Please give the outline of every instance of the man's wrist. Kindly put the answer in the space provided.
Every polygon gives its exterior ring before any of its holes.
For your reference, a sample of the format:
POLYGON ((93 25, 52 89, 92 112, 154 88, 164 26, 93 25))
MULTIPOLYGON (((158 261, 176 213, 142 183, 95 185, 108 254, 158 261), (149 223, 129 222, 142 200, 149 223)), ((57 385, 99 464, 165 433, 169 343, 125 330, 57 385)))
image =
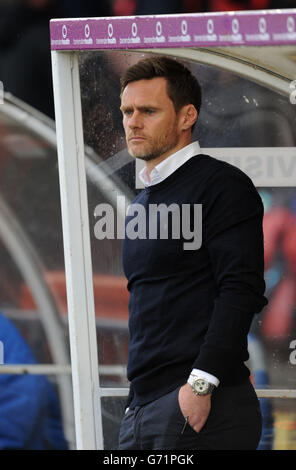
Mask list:
POLYGON ((203 371, 197 370, 199 369, 194 369, 191 373, 187 381, 195 395, 199 396, 203 396, 210 395, 219 384, 219 380, 215 377, 203 371))
POLYGON ((194 376, 196 377, 205 379, 216 387, 218 387, 218 386, 220 382, 218 378, 211 374, 203 370, 198 369, 194 368, 195 369, 192 369, 190 376, 194 376))

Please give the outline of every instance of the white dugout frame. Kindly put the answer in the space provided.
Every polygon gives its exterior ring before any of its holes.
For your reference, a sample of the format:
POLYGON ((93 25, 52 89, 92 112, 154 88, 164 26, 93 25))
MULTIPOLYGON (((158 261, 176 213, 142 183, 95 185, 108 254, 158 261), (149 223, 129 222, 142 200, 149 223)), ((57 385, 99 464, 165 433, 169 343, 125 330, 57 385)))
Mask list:
MULTIPOLYGON (((288 58, 296 45, 296 10, 286 10, 207 14, 117 18, 68 19, 51 21, 51 45, 56 124, 62 213, 69 325, 77 450, 103 449, 103 436, 100 397, 127 395, 128 389, 100 387, 99 375, 92 273, 85 161, 78 59, 78 50, 132 49, 164 54, 208 64, 232 71, 286 95, 291 95, 291 83, 296 77, 296 72, 288 58), (139 34, 141 28, 146 28, 148 34, 139 34), (169 36, 173 30, 175 36, 169 36)), ((256 390, 259 397, 296 398, 296 390, 270 390, 256 390)), ((294 148, 282 148, 283 154, 295 154, 294 148)), ((290 178, 288 182, 278 181, 278 185, 296 185, 290 178)))

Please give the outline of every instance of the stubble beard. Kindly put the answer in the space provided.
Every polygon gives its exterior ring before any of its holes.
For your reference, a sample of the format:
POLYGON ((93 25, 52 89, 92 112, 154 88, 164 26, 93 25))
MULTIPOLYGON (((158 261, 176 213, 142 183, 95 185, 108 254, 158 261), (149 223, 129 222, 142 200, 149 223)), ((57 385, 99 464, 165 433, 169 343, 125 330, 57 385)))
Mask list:
POLYGON ((144 161, 150 161, 155 159, 168 152, 176 147, 178 143, 177 126, 174 126, 171 132, 169 138, 167 135, 161 136, 155 141, 147 140, 145 147, 147 148, 140 149, 136 149, 132 150, 128 145, 128 150, 131 156, 138 158, 144 161))

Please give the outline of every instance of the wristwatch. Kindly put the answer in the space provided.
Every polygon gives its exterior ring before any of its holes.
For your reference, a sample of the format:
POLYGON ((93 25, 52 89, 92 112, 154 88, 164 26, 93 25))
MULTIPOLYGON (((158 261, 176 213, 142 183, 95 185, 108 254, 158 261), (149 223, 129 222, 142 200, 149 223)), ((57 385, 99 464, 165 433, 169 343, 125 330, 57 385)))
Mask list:
POLYGON ((203 378, 200 378, 196 376, 192 375, 190 375, 188 381, 193 391, 196 395, 207 395, 212 393, 215 388, 215 385, 211 383, 207 380, 203 378))

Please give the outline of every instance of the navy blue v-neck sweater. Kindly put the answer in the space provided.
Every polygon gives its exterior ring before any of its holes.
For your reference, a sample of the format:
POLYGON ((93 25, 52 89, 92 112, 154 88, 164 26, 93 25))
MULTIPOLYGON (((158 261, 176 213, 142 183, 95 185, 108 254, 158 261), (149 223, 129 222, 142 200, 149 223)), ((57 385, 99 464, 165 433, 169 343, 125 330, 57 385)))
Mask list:
MULTIPOLYGON (((128 402, 130 406, 141 405, 153 400, 185 383, 193 367, 201 369, 217 377, 222 385, 238 384, 250 375, 245 363, 248 358, 247 337, 254 314, 260 312, 266 304, 264 274, 263 235, 262 229, 263 207, 261 199, 251 180, 244 173, 234 166, 206 155, 200 154, 190 159, 162 182, 144 189, 132 203, 144 207, 146 216, 146 238, 139 228, 139 238, 131 237, 127 231, 123 246, 123 265, 130 293, 129 308, 129 329, 130 333, 127 375, 131 384, 128 402), (194 204, 202 204, 202 242, 200 248, 195 250, 184 250, 182 231, 179 240, 172 237, 172 218, 167 217, 169 239, 149 238, 150 208, 154 204, 177 204, 180 209, 180 228, 184 222, 183 204, 190 204, 192 209, 191 228, 201 230, 193 224, 194 204)), ((136 212, 126 217, 126 228, 135 218, 136 212)), ((162 224, 160 215, 157 224, 162 224)))

